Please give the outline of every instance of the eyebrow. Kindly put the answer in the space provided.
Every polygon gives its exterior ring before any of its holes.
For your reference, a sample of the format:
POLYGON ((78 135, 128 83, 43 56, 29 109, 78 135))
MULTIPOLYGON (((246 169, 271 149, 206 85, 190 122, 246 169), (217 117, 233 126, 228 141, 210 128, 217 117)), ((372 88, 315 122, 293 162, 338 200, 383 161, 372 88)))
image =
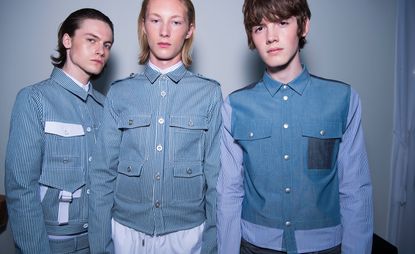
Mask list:
MULTIPOLYGON (((90 36, 96 39, 100 40, 102 39, 98 36, 92 33, 86 33, 83 35, 90 36)), ((113 41, 114 40, 110 41, 104 41, 104 43, 111 43, 112 45, 113 41)))
MULTIPOLYGON (((180 18, 184 19, 186 18, 180 15, 174 15, 168 18, 180 18)), ((156 13, 149 13, 146 17, 153 15, 159 17, 160 17, 162 16, 156 13)))

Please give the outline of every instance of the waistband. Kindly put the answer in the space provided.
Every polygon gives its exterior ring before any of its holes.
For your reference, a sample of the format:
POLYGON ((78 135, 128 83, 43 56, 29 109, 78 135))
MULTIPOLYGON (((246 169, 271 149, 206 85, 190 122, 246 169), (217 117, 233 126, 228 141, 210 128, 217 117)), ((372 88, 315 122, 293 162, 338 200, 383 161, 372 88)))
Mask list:
POLYGON ((82 253, 89 253, 89 247, 88 234, 82 234, 82 235, 67 239, 49 239, 49 244, 51 249, 53 253, 75 253, 73 252, 82 253))

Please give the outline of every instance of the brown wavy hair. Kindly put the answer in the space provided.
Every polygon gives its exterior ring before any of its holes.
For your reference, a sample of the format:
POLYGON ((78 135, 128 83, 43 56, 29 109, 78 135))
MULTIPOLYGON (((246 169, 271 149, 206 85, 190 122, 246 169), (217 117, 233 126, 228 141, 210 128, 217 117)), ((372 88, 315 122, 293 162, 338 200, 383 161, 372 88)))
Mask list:
POLYGON ((303 48, 306 43, 306 38, 302 35, 304 32, 307 20, 311 18, 311 12, 308 5, 307 0, 245 0, 243 8, 245 30, 248 38, 248 45, 251 50, 255 48, 252 38, 252 28, 258 25, 265 19, 270 22, 278 22, 282 20, 288 19, 293 16, 297 18, 298 29, 297 33, 299 38, 299 49, 303 48))

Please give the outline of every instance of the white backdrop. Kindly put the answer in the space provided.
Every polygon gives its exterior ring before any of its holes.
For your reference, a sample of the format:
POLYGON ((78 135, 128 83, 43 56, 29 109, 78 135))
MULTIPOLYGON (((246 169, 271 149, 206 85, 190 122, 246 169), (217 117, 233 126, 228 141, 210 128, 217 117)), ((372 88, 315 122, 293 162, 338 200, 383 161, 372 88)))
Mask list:
MULTIPOLYGON (((309 70, 314 74, 332 79, 338 79, 350 84, 360 93, 363 106, 363 122, 374 188, 375 218, 375 232, 386 238, 390 168, 389 170, 392 136, 393 97, 396 1, 384 0, 308 0, 312 13, 309 41, 302 53, 309 70)), ((1 35, 0 64, 0 193, 4 193, 4 156, 8 135, 10 112, 17 92, 23 87, 49 77, 52 68, 49 57, 55 50, 58 25, 70 12, 83 7, 92 7, 101 10, 113 20, 115 27, 115 41, 109 65, 105 73, 98 82, 100 89, 105 91, 111 81, 141 70, 137 63, 136 21, 141 1, 137 0, 106 1, 100 0, 38 0, 34 1, 16 0, 1 0, 0 5, 0 31, 1 35)), ((254 52, 250 51, 247 46, 241 11, 243 0, 194 0, 197 20, 196 40, 193 52, 194 62, 192 70, 220 81, 224 95, 260 78, 263 68, 254 52)), ((1 253, 12 253, 12 242, 9 229, 0 234, 1 253)))

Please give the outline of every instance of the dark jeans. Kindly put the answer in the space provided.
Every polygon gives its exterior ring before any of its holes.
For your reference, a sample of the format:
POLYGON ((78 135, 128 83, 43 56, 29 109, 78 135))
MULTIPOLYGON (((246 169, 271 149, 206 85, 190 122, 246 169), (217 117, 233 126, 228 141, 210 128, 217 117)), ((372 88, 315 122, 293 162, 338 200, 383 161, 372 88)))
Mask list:
MULTIPOLYGON (((241 242, 240 250, 240 254, 286 254, 286 252, 263 248, 256 246, 242 239, 241 242)), ((325 250, 314 252, 310 252, 306 254, 341 254, 341 245, 339 245, 332 248, 325 250)))

